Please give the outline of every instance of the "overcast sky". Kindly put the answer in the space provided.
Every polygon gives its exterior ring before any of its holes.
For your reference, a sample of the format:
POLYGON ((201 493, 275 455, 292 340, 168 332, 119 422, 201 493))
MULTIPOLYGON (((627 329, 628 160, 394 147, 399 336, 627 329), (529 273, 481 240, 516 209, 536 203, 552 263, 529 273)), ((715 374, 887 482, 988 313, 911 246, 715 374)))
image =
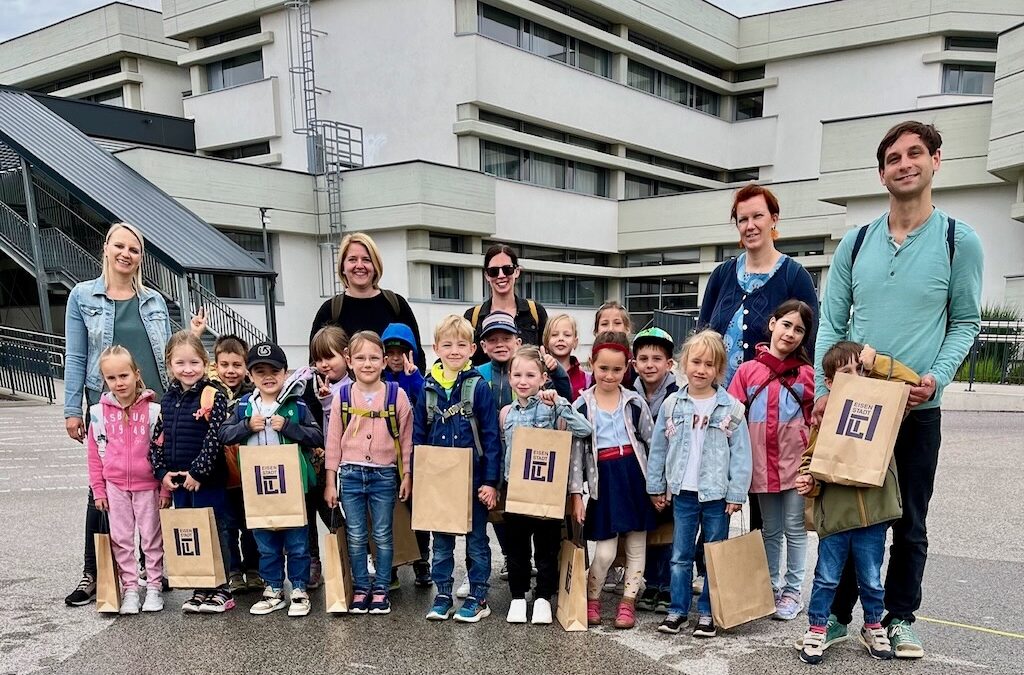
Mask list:
MULTIPOLYGON (((0 41, 29 32, 83 12, 109 3, 110 0, 0 0, 0 41)), ((783 8, 812 4, 827 0, 709 0, 714 4, 719 6, 736 15, 743 16, 783 8)), ((161 0, 123 0, 127 3, 159 10, 161 0)))

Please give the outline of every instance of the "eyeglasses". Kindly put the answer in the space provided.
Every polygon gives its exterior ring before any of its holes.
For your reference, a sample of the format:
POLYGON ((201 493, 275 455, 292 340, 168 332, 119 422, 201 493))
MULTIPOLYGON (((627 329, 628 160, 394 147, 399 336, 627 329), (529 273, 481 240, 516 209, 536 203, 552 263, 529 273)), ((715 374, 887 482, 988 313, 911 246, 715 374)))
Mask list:
POLYGON ((495 266, 487 267, 485 270, 487 275, 492 278, 497 278, 502 273, 507 277, 511 277, 518 267, 510 264, 509 265, 495 266))

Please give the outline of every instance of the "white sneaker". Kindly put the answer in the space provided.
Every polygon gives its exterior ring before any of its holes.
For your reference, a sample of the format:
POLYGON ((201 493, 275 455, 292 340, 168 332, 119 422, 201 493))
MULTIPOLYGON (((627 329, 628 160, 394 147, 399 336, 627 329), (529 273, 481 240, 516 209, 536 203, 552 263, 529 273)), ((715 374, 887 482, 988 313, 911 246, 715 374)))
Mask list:
POLYGON ((156 612, 161 611, 164 607, 164 602, 160 588, 148 588, 142 608, 142 612, 156 612))
POLYGON ((506 619, 508 623, 519 624, 525 624, 527 621, 527 604, 525 598, 521 599, 512 599, 506 619))
POLYGON ((138 614, 140 610, 140 597, 138 589, 130 589, 125 591, 122 597, 119 612, 119 614, 128 615, 138 614))
POLYGON ((288 610, 288 616, 293 617, 305 616, 309 614, 310 610, 310 604, 308 595, 306 591, 301 589, 295 589, 291 590, 290 603, 288 610))
POLYGON ((263 592, 262 599, 254 604, 250 609, 250 613, 254 615, 265 615, 284 608, 287 604, 283 597, 283 589, 277 589, 267 586, 263 592))
POLYGON ((464 599, 468 597, 470 593, 471 587, 470 581, 468 575, 457 589, 455 593, 456 597, 460 599, 464 599))
POLYGON ((533 608, 533 614, 531 623, 535 625, 543 625, 552 623, 552 615, 550 602, 546 599, 540 598, 534 601, 533 608))

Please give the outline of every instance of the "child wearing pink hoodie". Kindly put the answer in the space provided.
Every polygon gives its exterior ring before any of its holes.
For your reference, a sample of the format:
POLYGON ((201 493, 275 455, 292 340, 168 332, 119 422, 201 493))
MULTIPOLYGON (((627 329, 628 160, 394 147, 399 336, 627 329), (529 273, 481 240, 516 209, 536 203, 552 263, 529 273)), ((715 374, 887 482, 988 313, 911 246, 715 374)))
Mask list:
POLYGON ((89 477, 97 510, 109 512, 111 549, 119 569, 122 589, 120 614, 136 614, 140 611, 151 612, 162 610, 163 549, 159 510, 170 505, 170 495, 155 477, 148 456, 152 434, 160 413, 153 390, 145 389, 138 366, 129 351, 115 344, 103 351, 99 360, 100 371, 108 390, 97 404, 90 406, 87 444, 89 477), (142 551, 145 557, 147 589, 144 605, 140 603, 139 578, 135 553, 135 529, 139 531, 142 551))

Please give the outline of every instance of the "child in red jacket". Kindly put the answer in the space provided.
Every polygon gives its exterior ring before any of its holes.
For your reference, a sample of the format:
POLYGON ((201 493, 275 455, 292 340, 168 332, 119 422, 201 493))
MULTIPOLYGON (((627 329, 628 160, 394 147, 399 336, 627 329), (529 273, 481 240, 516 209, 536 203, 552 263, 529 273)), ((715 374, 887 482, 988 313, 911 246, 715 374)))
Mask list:
POLYGON ((154 392, 144 388, 140 370, 130 352, 122 346, 114 345, 104 350, 99 361, 101 375, 109 391, 103 394, 100 401, 89 408, 88 455, 89 478, 98 510, 109 512, 111 548, 119 569, 122 589, 120 614, 135 614, 141 611, 153 612, 162 610, 163 551, 159 509, 169 506, 171 497, 155 478, 148 456, 153 431, 160 413, 160 405, 154 401, 154 392), (135 550, 135 530, 139 531, 142 550, 145 558, 147 589, 144 605, 140 603, 139 579, 135 550))

